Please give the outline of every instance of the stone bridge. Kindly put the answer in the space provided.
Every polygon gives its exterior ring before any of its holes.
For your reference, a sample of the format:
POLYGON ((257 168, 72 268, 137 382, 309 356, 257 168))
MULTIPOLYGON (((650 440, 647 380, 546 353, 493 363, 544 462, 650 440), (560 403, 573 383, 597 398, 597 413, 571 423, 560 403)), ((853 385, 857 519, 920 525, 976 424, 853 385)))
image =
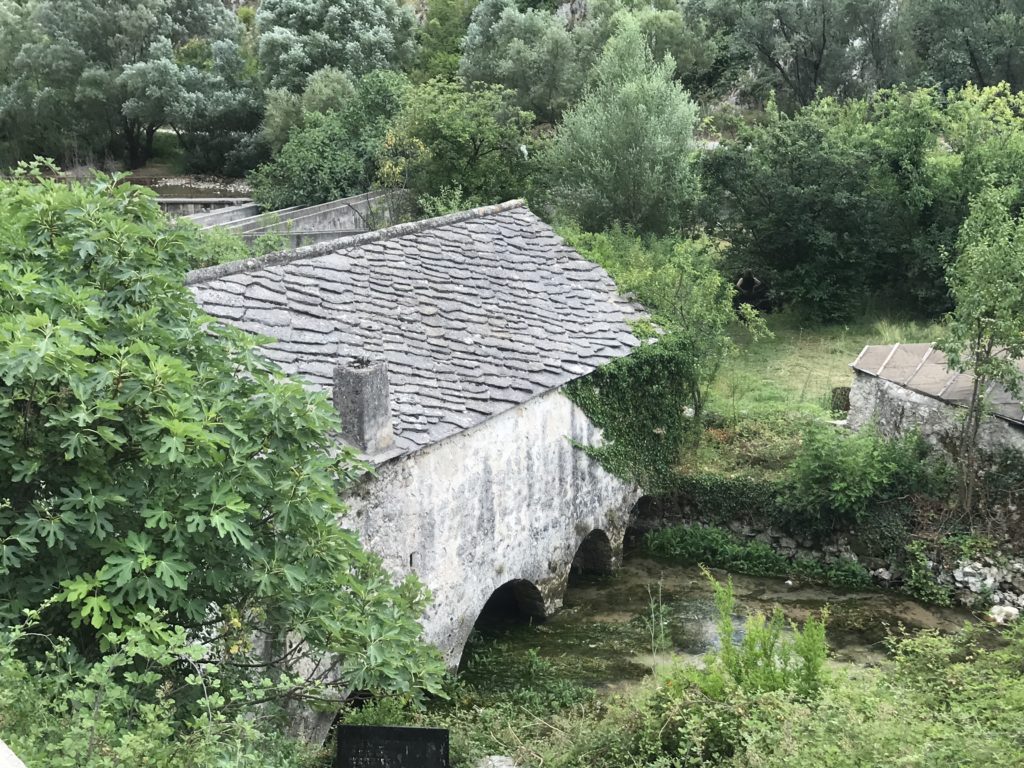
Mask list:
POLYGON ((507 592, 524 615, 542 620, 560 608, 571 568, 589 572, 609 572, 621 559, 623 537, 640 490, 612 476, 575 444, 592 444, 601 439, 589 419, 567 398, 557 390, 523 404, 444 441, 379 466, 375 477, 349 499, 350 513, 344 524, 357 531, 367 547, 381 555, 392 573, 415 572, 434 596, 424 620, 426 638, 441 650, 450 669, 457 667, 465 644, 484 605, 500 588, 507 592))
POLYGON ((629 354, 639 344, 630 323, 647 318, 642 309, 621 298, 606 271, 583 258, 518 201, 483 208, 194 272, 187 279, 200 305, 212 316, 273 340, 263 354, 331 398, 342 419, 340 440, 358 449, 377 471, 350 494, 345 524, 396 574, 415 573, 434 596, 423 622, 427 639, 440 648, 449 667, 457 667, 465 644, 483 607, 496 592, 508 598, 526 615, 542 619, 558 609, 572 568, 606 572, 616 564, 638 489, 610 475, 579 446, 600 443, 600 432, 563 393, 563 386, 629 354))

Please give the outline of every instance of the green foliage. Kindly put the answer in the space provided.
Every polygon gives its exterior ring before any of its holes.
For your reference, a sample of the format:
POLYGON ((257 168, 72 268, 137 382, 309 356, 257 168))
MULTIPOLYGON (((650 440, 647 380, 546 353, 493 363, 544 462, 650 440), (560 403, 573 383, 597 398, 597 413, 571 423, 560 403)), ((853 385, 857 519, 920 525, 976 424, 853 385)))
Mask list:
POLYGON ((375 70, 396 68, 411 60, 415 53, 415 19, 410 7, 394 0, 261 0, 255 20, 259 31, 259 56, 265 82, 271 88, 286 88, 297 94, 305 89, 307 76, 326 67, 361 75, 375 70))
POLYGON ((714 585, 718 618, 717 626, 722 645, 721 650, 707 654, 703 667, 683 666, 674 669, 661 679, 651 703, 657 721, 662 724, 660 731, 661 750, 671 765, 689 768, 721 766, 743 748, 747 711, 771 694, 785 694, 795 700, 814 700, 828 681, 823 665, 828 652, 825 639, 826 612, 820 619, 810 617, 801 629, 792 624, 789 635, 784 634, 785 623, 780 610, 776 609, 770 617, 756 613, 746 618, 742 639, 735 645, 734 600, 731 583, 721 584, 708 575, 714 585))
MULTIPOLYGON (((457 184, 468 198, 488 204, 521 196, 532 164, 530 159, 535 142, 529 131, 534 116, 518 109, 513 103, 510 92, 496 85, 469 89, 460 84, 435 79, 417 86, 410 91, 392 125, 390 141, 382 148, 381 165, 393 168, 400 159, 405 158, 404 170, 395 177, 416 195, 440 196, 445 188, 457 184)), ((394 183, 390 173, 381 173, 382 186, 390 186, 394 183)))
POLYGON ((198 241, 193 229, 168 227, 149 193, 99 175, 87 185, 49 180, 37 169, 24 169, 0 191, 0 373, 0 616, 10 623, 25 609, 40 609, 40 634, 70 637, 72 649, 93 662, 111 649, 111 630, 147 629, 156 617, 212 639, 207 664, 216 659, 240 676, 264 674, 254 633, 269 633, 268 658, 274 659, 274 639, 298 631, 308 642, 283 656, 284 665, 337 652, 339 684, 345 688, 414 691, 435 686, 441 670, 437 656, 419 643, 423 589, 411 579, 394 586, 378 559, 362 551, 354 535, 335 522, 344 509, 337 492, 365 467, 331 438, 338 415, 323 398, 291 380, 258 353, 256 338, 217 324, 199 310, 182 280, 198 241))
POLYGON ((704 180, 724 237, 731 243, 733 269, 751 268, 774 289, 779 299, 796 303, 822 319, 846 318, 871 294, 888 290, 899 302, 919 298, 926 309, 937 313, 946 307, 937 248, 944 231, 933 232, 926 212, 934 196, 927 159, 938 150, 937 115, 932 95, 926 92, 908 93, 891 92, 877 95, 872 101, 819 100, 792 116, 772 115, 770 120, 742 130, 739 137, 705 156, 704 180), (894 269, 907 278, 894 281, 894 269))
POLYGON ((312 205, 350 196, 366 189, 363 176, 364 161, 355 151, 351 124, 335 115, 313 114, 306 115, 303 128, 291 133, 287 142, 272 161, 257 168, 248 177, 254 199, 265 209, 273 210, 295 205, 312 205))
POLYGON ((172 123, 189 151, 189 158, 225 166, 234 145, 258 123, 259 97, 239 43, 242 28, 220 0, 140 0, 129 5, 113 0, 31 0, 23 3, 5 2, 0 10, 0 45, 3 49, 0 72, 0 163, 9 164, 43 153, 69 161, 103 161, 109 155, 123 159, 129 167, 137 167, 151 155, 155 133, 160 126, 172 123))
POLYGON ((778 500, 780 484, 771 480, 746 476, 733 476, 715 472, 687 472, 679 475, 674 484, 674 492, 689 502, 702 517, 720 525, 726 525, 731 522, 751 518, 766 525, 777 523, 782 515, 778 500))
POLYGON ((459 73, 465 80, 500 84, 516 91, 519 105, 546 121, 555 121, 576 102, 595 75, 595 66, 605 46, 621 24, 635 24, 649 44, 656 62, 671 55, 673 77, 689 90, 708 90, 716 78, 711 71, 720 41, 711 38, 701 10, 669 0, 650 3, 633 0, 592 0, 582 14, 572 8, 567 15, 550 4, 518 3, 514 0, 485 0, 476 6, 463 43, 459 73))
POLYGON ((779 0, 770 4, 752 0, 710 0, 705 3, 713 26, 725 29, 730 41, 730 53, 749 65, 755 82, 745 84, 756 93, 768 87, 788 106, 806 106, 820 95, 854 96, 897 82, 901 74, 899 13, 893 0, 863 0, 854 4, 841 0, 779 0))
POLYGON ((114 768, 131 765, 201 768, 212 766, 295 768, 317 765, 317 749, 281 735, 280 711, 265 706, 262 712, 239 713, 246 697, 263 698, 272 688, 246 685, 229 686, 208 663, 203 671, 198 664, 206 653, 204 647, 187 641, 183 630, 149 625, 107 635, 111 651, 97 662, 83 662, 64 639, 56 639, 41 658, 26 663, 18 647, 33 639, 32 623, 0 631, 0 726, 6 742, 26 764, 73 768, 114 768), (194 668, 183 679, 176 667, 194 668), (154 629, 159 633, 159 641, 153 641, 154 629))
POLYGON ((283 91, 273 92, 263 132, 273 142, 287 136, 286 142, 272 161, 259 167, 249 175, 253 196, 264 208, 272 210, 295 205, 312 205, 368 191, 378 174, 377 158, 382 148, 387 126, 398 110, 409 83, 402 75, 385 71, 374 72, 359 79, 349 92, 343 90, 351 85, 347 77, 335 71, 321 70, 310 79, 309 87, 300 100, 283 91))
MULTIPOLYGON (((670 486, 685 443, 701 417, 709 389, 724 359, 734 350, 730 335, 736 316, 731 305, 732 289, 717 271, 719 251, 710 240, 641 239, 616 229, 602 234, 588 234, 573 230, 562 231, 571 245, 609 271, 621 290, 631 292, 653 311, 658 330, 649 341, 634 352, 568 387, 568 393, 604 431, 606 444, 593 450, 612 471, 640 482, 643 487, 653 489, 670 486)), ((757 333, 762 326, 756 318, 748 317, 749 328, 757 333)))
POLYGON ((942 495, 946 485, 944 466, 931 456, 930 448, 917 433, 891 440, 879 437, 873 429, 864 429, 857 433, 848 433, 821 426, 807 430, 801 450, 792 466, 780 501, 785 510, 785 524, 790 528, 820 537, 870 524, 879 507, 898 503, 916 494, 942 495))
POLYGON ((808 582, 828 585, 851 590, 869 588, 872 584, 870 573, 856 561, 842 558, 829 565, 801 555, 791 559, 773 549, 769 544, 755 540, 745 541, 720 528, 693 525, 667 527, 647 534, 644 545, 651 553, 679 565, 693 565, 702 564, 736 573, 758 576, 793 577, 808 582))
POLYGON ((498 84, 515 91, 518 105, 545 121, 554 122, 581 91, 584 74, 579 70, 574 38, 560 17, 552 11, 533 8, 520 11, 515 0, 482 0, 475 8, 465 37, 459 75, 467 82, 482 82, 498 84))
POLYGON ((906 47, 916 60, 914 64, 919 80, 938 84, 945 89, 956 89, 969 82, 982 87, 1008 83, 1015 92, 1024 87, 1024 63, 1019 56, 1024 43, 1024 8, 1014 0, 985 0, 981 3, 964 0, 906 0, 902 4, 903 20, 907 33, 906 47))
POLYGON ((458 71, 462 41, 466 34, 477 0, 428 0, 426 7, 426 17, 419 33, 420 48, 418 62, 415 72, 424 81, 436 78, 447 80, 453 80, 458 71))
POLYGON ((914 541, 907 544, 906 549, 906 573, 902 587, 906 593, 923 602, 943 606, 948 606, 952 604, 952 591, 950 587, 939 583, 937 579, 924 542, 920 541, 914 541))
POLYGON ((957 454, 961 477, 961 508, 968 514, 973 512, 977 500, 980 469, 978 441, 982 423, 987 416, 987 399, 992 385, 998 385, 1017 396, 1021 396, 1024 379, 1018 363, 1024 357, 1024 221, 1012 212, 1010 194, 990 188, 973 200, 970 214, 961 231, 957 256, 948 269, 948 282, 957 306, 947 318, 946 332, 939 346, 945 351, 951 368, 972 374, 974 382, 957 454))
POLYGON ((1024 704, 1024 683, 1019 672, 1024 656, 1024 624, 1004 634, 969 626, 956 635, 944 636, 927 632, 893 639, 890 647, 896 662, 877 673, 865 671, 845 677, 825 689, 817 702, 804 703, 783 699, 768 701, 746 720, 744 750, 736 765, 781 768, 828 766, 838 768, 878 767, 905 764, 925 766, 954 765, 970 768, 1012 767, 1024 762, 1024 749, 1020 741, 1020 713, 1024 704))
POLYGON ((691 159, 696 108, 685 91, 672 78, 674 64, 669 56, 657 64, 636 21, 627 19, 605 46, 594 72, 594 81, 580 102, 567 112, 543 159, 547 180, 548 205, 558 212, 575 220, 586 230, 598 231, 615 222, 643 233, 665 233, 685 221, 695 199, 697 184, 693 174, 691 159))

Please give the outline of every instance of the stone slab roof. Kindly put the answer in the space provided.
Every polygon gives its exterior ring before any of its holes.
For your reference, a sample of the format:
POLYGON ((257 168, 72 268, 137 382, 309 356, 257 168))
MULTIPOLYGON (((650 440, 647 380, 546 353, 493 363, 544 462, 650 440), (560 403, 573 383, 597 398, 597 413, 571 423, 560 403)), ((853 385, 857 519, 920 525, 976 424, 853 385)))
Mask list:
POLYGON ((642 309, 621 298, 605 270, 581 257, 518 200, 350 237, 262 258, 215 266, 190 273, 186 281, 206 313, 248 331, 275 339, 264 351, 286 371, 330 392, 335 365, 356 358, 384 359, 387 363, 396 453, 410 452, 448 437, 628 354, 638 343, 627 323, 644 317, 642 309))
MULTIPOLYGON (((967 406, 973 393, 974 377, 968 373, 961 373, 948 369, 946 355, 931 344, 915 344, 867 345, 850 367, 858 372, 892 382, 915 392, 958 406, 967 406)), ((986 394, 994 415, 1018 425, 1024 425, 1024 410, 1019 400, 1001 386, 993 385, 986 394)), ((1018 361, 1018 366, 1024 374, 1024 361, 1018 361)))

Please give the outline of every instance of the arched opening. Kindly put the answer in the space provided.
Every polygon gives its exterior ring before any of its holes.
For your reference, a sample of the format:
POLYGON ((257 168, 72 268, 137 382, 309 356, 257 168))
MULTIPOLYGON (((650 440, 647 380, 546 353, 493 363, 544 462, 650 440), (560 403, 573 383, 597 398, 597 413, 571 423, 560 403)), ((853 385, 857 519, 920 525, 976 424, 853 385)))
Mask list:
POLYGON ((520 579, 507 582, 494 591, 483 607, 475 624, 475 629, 501 629, 512 625, 537 623, 544 620, 546 616, 543 597, 537 587, 529 581, 520 579))
POLYGON ((588 577, 597 577, 610 575, 612 571, 613 557, 611 543, 607 535, 603 530, 595 529, 588 534, 579 545, 573 559, 569 573, 569 583, 572 584, 588 577))

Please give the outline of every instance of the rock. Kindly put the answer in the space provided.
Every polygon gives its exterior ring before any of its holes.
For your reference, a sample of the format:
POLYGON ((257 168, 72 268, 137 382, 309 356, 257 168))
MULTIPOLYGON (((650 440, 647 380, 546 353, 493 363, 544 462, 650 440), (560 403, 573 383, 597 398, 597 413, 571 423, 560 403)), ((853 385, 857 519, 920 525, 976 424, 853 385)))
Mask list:
POLYGON ((797 544, 795 540, 791 538, 783 536, 779 541, 779 546, 784 549, 796 550, 797 544))
POLYGON ((872 576, 879 581, 887 585, 893 578, 891 571, 886 568, 880 568, 872 572, 872 576))
POLYGON ((475 764, 475 768, 520 768, 518 764, 511 758, 504 756, 489 756, 482 759, 475 764))
POLYGON ((1001 625, 1016 621, 1020 615, 1020 609, 1006 605, 996 605, 989 609, 989 615, 995 623, 1001 625))

